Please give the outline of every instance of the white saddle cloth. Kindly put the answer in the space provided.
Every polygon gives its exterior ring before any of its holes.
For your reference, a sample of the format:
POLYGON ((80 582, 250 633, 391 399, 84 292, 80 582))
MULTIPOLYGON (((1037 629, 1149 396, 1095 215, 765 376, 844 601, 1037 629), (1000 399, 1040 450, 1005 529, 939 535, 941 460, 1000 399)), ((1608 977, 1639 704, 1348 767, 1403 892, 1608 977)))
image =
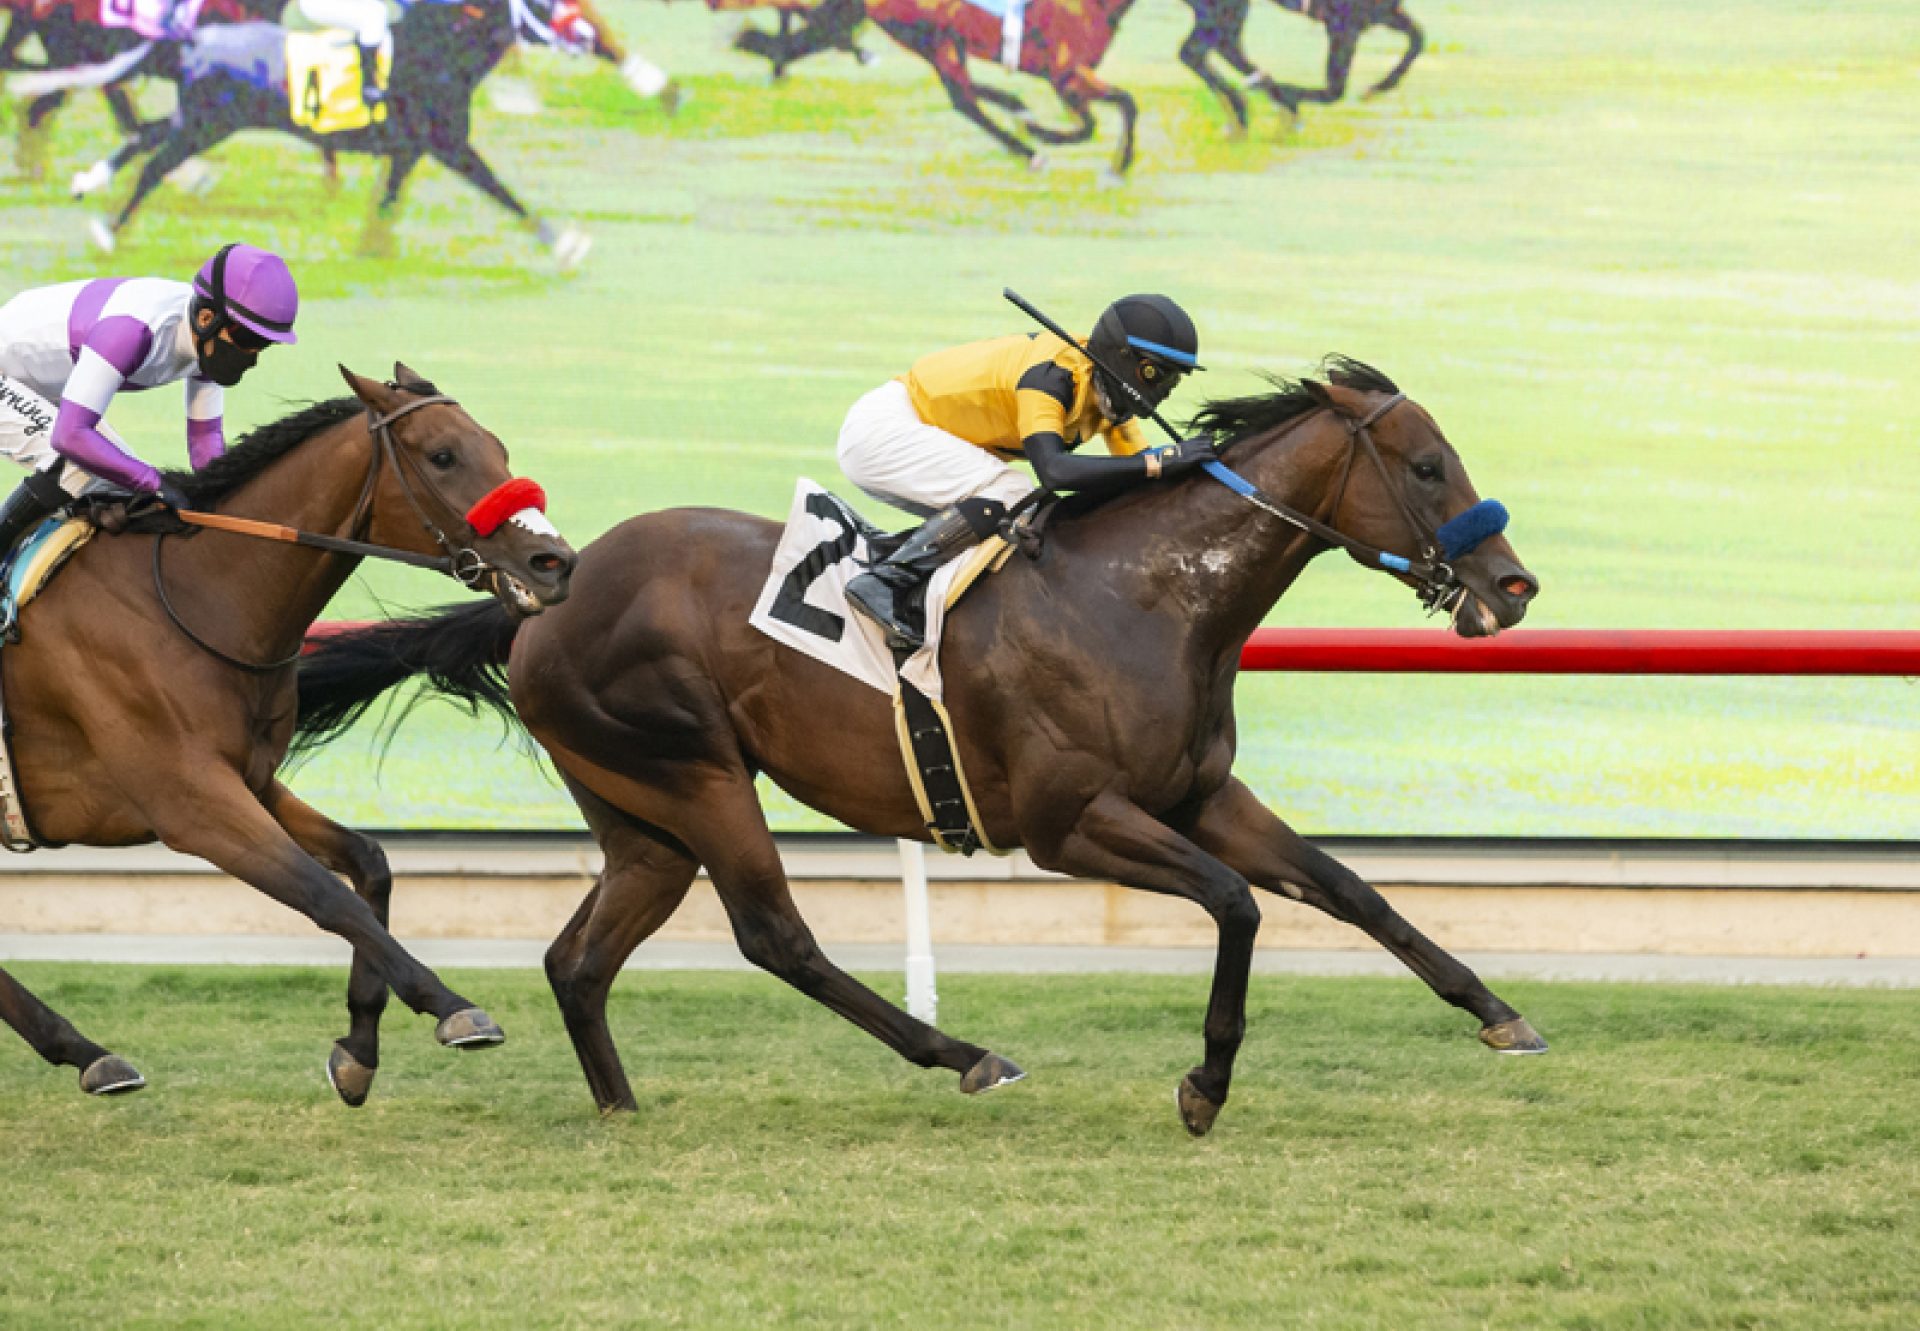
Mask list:
MULTIPOLYGON (((864 683, 891 698, 896 692, 894 663, 879 627, 847 604, 846 583, 863 571, 868 557, 866 531, 873 530, 842 501, 808 479, 798 480, 789 517, 749 623, 761 632, 864 683)), ((926 595, 926 642, 898 672, 930 699, 943 699, 938 657, 949 589, 970 562, 964 558, 951 561, 935 573, 926 595)))

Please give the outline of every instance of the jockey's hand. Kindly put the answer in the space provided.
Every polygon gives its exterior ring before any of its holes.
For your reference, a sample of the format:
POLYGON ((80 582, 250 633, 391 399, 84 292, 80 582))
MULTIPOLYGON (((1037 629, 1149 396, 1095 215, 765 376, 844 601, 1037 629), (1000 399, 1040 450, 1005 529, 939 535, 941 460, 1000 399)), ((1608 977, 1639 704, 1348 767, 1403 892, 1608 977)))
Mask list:
POLYGON ((1196 468, 1206 462, 1217 460, 1217 454, 1209 438, 1205 436, 1194 436, 1178 443, 1165 446, 1155 450, 1161 462, 1160 479, 1172 479, 1196 468))
POLYGON ((181 490, 172 483, 163 480, 159 488, 151 494, 146 507, 163 508, 175 512, 192 508, 192 504, 181 490))

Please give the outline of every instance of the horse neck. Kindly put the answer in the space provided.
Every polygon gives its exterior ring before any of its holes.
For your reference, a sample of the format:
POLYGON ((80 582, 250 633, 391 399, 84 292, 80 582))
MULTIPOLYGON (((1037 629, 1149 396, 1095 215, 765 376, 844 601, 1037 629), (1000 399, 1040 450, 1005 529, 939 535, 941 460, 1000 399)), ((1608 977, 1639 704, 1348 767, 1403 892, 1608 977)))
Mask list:
MULTIPOLYGON (((219 600, 225 626, 221 642, 245 642, 256 660, 285 654, 298 642, 358 565, 356 558, 250 537, 203 531, 192 540, 168 543, 167 578, 169 586, 191 587, 197 601, 219 600)), ((372 461, 372 442, 362 416, 320 430, 219 500, 219 512, 324 534, 349 536, 372 461)))
MULTIPOLYGON (((1204 652, 1236 652, 1324 546, 1203 474, 1192 474, 1165 492, 1146 487, 1087 516, 1087 535, 1099 546, 1131 550, 1130 555, 1108 561, 1130 585, 1121 591, 1136 604, 1149 607, 1173 603, 1189 625, 1191 640, 1204 652)), ((1332 414, 1321 411, 1228 448, 1222 459, 1281 505, 1326 520, 1348 442, 1332 414)))

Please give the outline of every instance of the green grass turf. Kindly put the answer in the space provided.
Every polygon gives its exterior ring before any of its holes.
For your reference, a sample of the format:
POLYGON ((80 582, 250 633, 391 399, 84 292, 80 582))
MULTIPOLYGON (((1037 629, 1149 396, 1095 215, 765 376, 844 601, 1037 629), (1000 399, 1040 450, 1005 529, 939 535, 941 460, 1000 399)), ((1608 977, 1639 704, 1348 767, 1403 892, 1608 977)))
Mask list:
MULTIPOLYGON (((513 71, 546 97, 548 114, 525 120, 480 107, 476 141, 535 208, 583 223, 599 244, 582 275, 556 278, 492 209, 438 167, 421 170, 389 260, 354 257, 376 168, 353 162, 338 196, 323 191, 311 150, 251 135, 214 154, 222 175, 204 199, 163 189, 109 268, 182 273, 220 238, 242 233, 286 248, 310 297, 299 351, 278 355, 234 397, 243 422, 335 390, 335 360, 377 371, 398 355, 441 380, 511 443, 519 467, 548 483, 561 526, 582 540, 640 509, 698 502, 783 514, 796 475, 837 482, 832 440, 848 403, 923 351, 1024 325, 997 294, 1008 283, 1077 324, 1118 291, 1166 288, 1197 311, 1212 372, 1182 392, 1181 409, 1340 349, 1384 366, 1445 425, 1481 488, 1514 509, 1514 543, 1545 583, 1530 625, 1913 628, 1920 311, 1911 148, 1920 127, 1920 36, 1904 0, 1812 6, 1793 0, 1500 4, 1415 0, 1433 48, 1393 96, 1309 111, 1296 131, 1263 107, 1247 140, 1232 142, 1206 92, 1173 59, 1188 12, 1162 0, 1129 17, 1104 71, 1142 100, 1141 163, 1125 189, 1096 187, 1113 129, 1031 178, 950 112, 928 70, 875 33, 876 69, 833 56, 803 65, 778 89, 724 45, 733 24, 700 8, 614 0, 608 10, 630 40, 681 75, 694 98, 676 120, 635 101, 609 68, 536 53, 513 71)), ((1897 681, 1647 681, 1258 677, 1241 684, 1242 772, 1301 827, 1315 832, 1911 837, 1920 745, 1911 686, 1897 681)), ((351 821, 552 826, 574 820, 563 792, 450 713, 427 712, 404 734, 376 783, 367 743, 350 744, 300 774, 301 791, 351 821)), ((10 286, 101 270, 58 184, 105 146, 100 110, 87 104, 53 131, 49 184, 0 183, 0 277, 10 286)), ((1403 588, 1328 559, 1275 612, 1279 625, 1413 625, 1418 612, 1403 588)), ((1313 78, 1323 56, 1318 27, 1261 5, 1248 28, 1249 49, 1282 77, 1313 78)), ((418 574, 378 572, 335 605, 341 617, 446 597, 418 574)), ((150 455, 175 457, 176 405, 155 399, 115 410, 150 455)), ((1399 39, 1376 32, 1362 49, 1357 87, 1386 71, 1399 39)), ((820 825, 783 803, 782 825, 820 825)))
POLYGON ((596 1117, 541 979, 524 971, 453 977, 503 1020, 511 1040, 487 1055, 438 1050, 423 1019, 389 1016, 386 1061, 367 1109, 336 1104, 319 1066, 342 1021, 342 972, 28 965, 20 977, 143 1068, 152 1088, 121 1102, 93 1102, 15 1043, 0 1049, 0 1325, 37 1326, 898 1326, 1596 1328, 1910 1328, 1920 1289, 1911 1249, 1920 1214, 1911 995, 1884 992, 1523 984, 1508 993, 1555 1043, 1544 1059, 1500 1059, 1474 1043, 1472 1022, 1407 981, 1258 979, 1234 1094, 1211 1138, 1190 1141, 1171 1107, 1173 1084, 1200 1053, 1201 978, 951 976, 941 985, 944 1023, 1021 1061, 1029 1080, 973 1101, 762 975, 648 973, 623 976, 612 1003, 641 1112, 609 1122, 596 1117))

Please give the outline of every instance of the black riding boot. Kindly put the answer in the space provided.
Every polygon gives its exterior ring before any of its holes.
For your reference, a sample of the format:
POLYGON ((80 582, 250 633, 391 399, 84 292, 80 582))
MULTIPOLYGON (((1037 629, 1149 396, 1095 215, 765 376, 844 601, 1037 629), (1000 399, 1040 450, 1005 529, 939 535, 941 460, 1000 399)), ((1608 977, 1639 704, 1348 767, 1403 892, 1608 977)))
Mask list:
POLYGON ((928 581, 945 562, 994 533, 1006 513, 1005 506, 994 500, 968 499, 940 510, 909 535, 899 548, 848 583, 847 595, 851 605, 883 628, 891 651, 911 653, 923 645, 925 628, 924 598, 928 581))
POLYGON ((0 505, 0 562, 4 562, 20 539, 41 522, 67 503, 70 498, 51 473, 38 472, 28 476, 0 505))
POLYGON ((379 48, 362 45, 358 47, 362 81, 362 101, 371 110, 386 101, 386 92, 378 83, 378 60, 379 48))

